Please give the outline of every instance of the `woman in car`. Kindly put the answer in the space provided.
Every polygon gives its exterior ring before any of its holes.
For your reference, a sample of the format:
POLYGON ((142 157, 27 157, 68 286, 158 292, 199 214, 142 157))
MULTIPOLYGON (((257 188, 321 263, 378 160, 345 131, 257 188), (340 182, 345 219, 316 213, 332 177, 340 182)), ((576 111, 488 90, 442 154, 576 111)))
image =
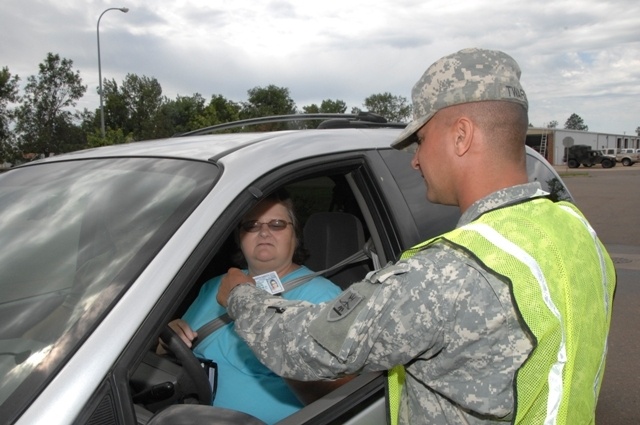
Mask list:
MULTIPOLYGON (((213 405, 248 413, 267 423, 273 423, 295 412, 305 404, 314 400, 340 385, 341 381, 305 382, 286 380, 276 375, 259 362, 245 343, 233 330, 233 323, 228 323, 198 343, 194 351, 197 357, 209 359, 217 363, 218 375, 218 386, 213 405)), ((325 278, 316 277, 287 291, 287 283, 306 275, 313 274, 311 270, 301 265, 305 258, 299 236, 299 224, 293 209, 293 202, 285 191, 279 191, 264 199, 243 217, 237 230, 237 240, 247 266, 244 272, 253 277, 275 271, 285 290, 283 298, 319 303, 332 299, 341 292, 340 288, 325 278)), ((181 319, 174 320, 169 325, 190 348, 197 335, 195 329, 226 313, 225 309, 215 301, 222 275, 205 282, 198 296, 181 319)), ((265 282, 270 287, 271 278, 265 282)))

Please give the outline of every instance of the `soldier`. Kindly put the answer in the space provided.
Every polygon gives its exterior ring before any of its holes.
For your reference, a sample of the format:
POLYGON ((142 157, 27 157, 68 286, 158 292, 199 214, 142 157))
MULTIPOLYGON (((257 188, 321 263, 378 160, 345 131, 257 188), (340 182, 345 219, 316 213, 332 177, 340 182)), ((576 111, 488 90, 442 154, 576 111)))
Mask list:
POLYGON ((390 422, 403 424, 536 423, 593 423, 603 372, 616 276, 612 261, 586 219, 571 203, 551 201, 537 182, 528 183, 525 156, 528 99, 521 86, 519 65, 504 52, 467 48, 434 62, 415 85, 412 94, 414 119, 391 146, 416 151, 411 164, 425 179, 428 200, 461 208, 462 215, 456 229, 408 250, 399 262, 369 275, 327 304, 314 305, 277 299, 254 287, 244 274, 231 270, 220 287, 218 300, 236 321, 235 328, 264 363, 278 374, 298 380, 319 380, 366 371, 389 370, 390 422))

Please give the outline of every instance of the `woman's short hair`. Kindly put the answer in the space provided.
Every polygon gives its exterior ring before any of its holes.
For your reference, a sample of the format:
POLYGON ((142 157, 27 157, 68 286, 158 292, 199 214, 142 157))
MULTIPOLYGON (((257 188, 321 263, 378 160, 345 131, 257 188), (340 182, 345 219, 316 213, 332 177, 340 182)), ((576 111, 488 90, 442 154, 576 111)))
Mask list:
MULTIPOLYGON (((294 224, 292 225, 294 232, 296 246, 292 258, 293 263, 301 265, 305 262, 309 255, 307 251, 303 246, 302 239, 302 231, 301 224, 296 214, 294 203, 289 194, 283 187, 273 192, 261 200, 259 204, 265 202, 270 202, 279 203, 286 207, 290 220, 294 224)), ((240 267, 244 268, 247 267, 247 262, 240 248, 240 231, 238 226, 235 231, 235 239, 238 251, 233 257, 234 262, 240 267)))

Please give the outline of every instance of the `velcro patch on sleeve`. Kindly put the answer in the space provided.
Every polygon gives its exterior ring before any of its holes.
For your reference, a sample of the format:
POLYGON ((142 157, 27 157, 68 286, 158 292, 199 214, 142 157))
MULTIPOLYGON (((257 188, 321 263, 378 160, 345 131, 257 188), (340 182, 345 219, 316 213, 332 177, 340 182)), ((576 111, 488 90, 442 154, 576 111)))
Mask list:
POLYGON ((354 310, 357 305, 365 298, 358 293, 354 291, 347 291, 342 294, 333 304, 330 309, 327 318, 329 322, 340 320, 345 317, 354 310))
POLYGON ((375 296, 381 285, 371 283, 366 281, 355 284, 350 288, 342 293, 338 298, 327 304, 317 318, 312 321, 309 326, 309 333, 315 340, 342 361, 346 360, 354 342, 354 338, 348 338, 349 332, 352 326, 358 327, 358 318, 366 307, 370 298, 375 296))
POLYGON ((388 266, 384 268, 377 271, 371 272, 366 276, 368 280, 373 283, 383 283, 391 277, 399 275, 406 273, 410 270, 410 266, 405 262, 401 262, 396 264, 388 266))

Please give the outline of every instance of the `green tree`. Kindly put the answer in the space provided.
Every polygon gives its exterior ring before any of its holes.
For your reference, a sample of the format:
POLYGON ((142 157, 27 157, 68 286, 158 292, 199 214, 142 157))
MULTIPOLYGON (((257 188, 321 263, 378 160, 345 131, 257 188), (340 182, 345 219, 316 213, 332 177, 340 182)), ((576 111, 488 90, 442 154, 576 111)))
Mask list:
POLYGON ((548 188, 546 189, 549 193, 549 197, 552 201, 557 202, 563 200, 567 201, 571 201, 570 197, 569 197, 563 184, 558 178, 554 177, 546 181, 548 188))
POLYGON ((320 106, 313 104, 306 106, 302 108, 304 113, 345 113, 347 109, 347 104, 343 101, 338 99, 334 100, 326 99, 321 102, 320 106))
MULTIPOLYGON (((129 133, 133 131, 133 127, 130 123, 130 112, 124 94, 116 81, 112 80, 105 80, 103 84, 103 96, 104 104, 105 126, 107 134, 110 129, 119 129, 123 132, 129 133)), ((96 113, 95 128, 99 128, 100 124, 99 117, 100 112, 97 108, 96 113)), ((115 142, 107 144, 116 144, 115 142)))
MULTIPOLYGON (((278 87, 274 85, 270 85, 266 87, 257 87, 248 90, 248 100, 242 103, 242 108, 240 112, 240 118, 245 119, 281 115, 296 114, 296 107, 295 103, 291 97, 288 89, 283 87, 278 87)), ((270 123, 257 126, 259 131, 270 131, 283 129, 287 128, 286 123, 270 123)))
MULTIPOLYGON (((162 105, 169 100, 162 96, 162 89, 157 79, 144 76, 140 77, 134 74, 127 74, 121 85, 114 80, 104 80, 103 91, 105 122, 106 133, 103 141, 92 141, 91 146, 116 144, 138 140, 145 140, 169 135, 171 126, 159 125, 161 121, 160 113, 162 105)), ((94 127, 99 130, 99 109, 96 109, 94 127)))
MULTIPOLYGON (((343 114, 347 111, 347 106, 345 102, 338 99, 334 100, 326 99, 321 102, 320 107, 316 104, 307 105, 302 108, 303 113, 307 114, 322 113, 332 113, 343 114)), ((322 121, 323 120, 311 120, 309 121, 304 121, 300 122, 300 128, 317 128, 322 121)))
POLYGON ((636 128, 636 133, 639 137, 640 136, 640 126, 636 128))
POLYGON ((566 129, 579 130, 584 131, 588 131, 588 126, 584 124, 584 122, 582 118, 578 115, 574 113, 566 120, 564 128, 566 129))
POLYGON ((205 108, 205 99, 197 93, 191 96, 182 96, 178 95, 175 100, 165 99, 155 117, 155 128, 156 130, 155 137, 170 137, 176 134, 187 132, 198 128, 198 118, 203 115, 205 108))
MULTIPOLYGON (((363 104, 365 110, 382 116, 391 122, 405 122, 410 118, 412 111, 412 107, 407 102, 407 98, 400 96, 395 96, 388 92, 378 94, 374 94, 366 98, 363 104)), ((354 109, 354 111, 360 112, 358 110, 354 109)))
POLYGON ((132 141, 132 139, 126 137, 121 128, 106 127, 105 136, 103 137, 101 133, 99 115, 99 109, 94 113, 85 109, 79 116, 81 121, 80 128, 86 136, 87 142, 87 146, 92 148, 102 146, 120 144, 132 141))
MULTIPOLYGON (((170 136, 172 125, 161 122, 165 114, 174 114, 166 110, 161 112, 162 106, 169 100, 162 95, 162 89, 160 83, 154 78, 132 74, 127 74, 121 85, 114 80, 105 80, 103 86, 103 94, 105 115, 106 139, 98 144, 114 144, 137 140, 144 140, 162 137, 170 136)), ((96 110, 97 118, 100 110, 96 110)), ((93 142, 94 145, 99 142, 93 142)))
POLYGON ((87 145, 92 148, 97 147, 120 144, 128 143, 133 141, 130 135, 125 135, 121 128, 114 129, 110 128, 106 128, 105 135, 103 138, 100 130, 95 130, 90 133, 86 133, 87 137, 87 145))
POLYGON ((547 124, 547 128, 553 129, 557 128, 557 127, 559 124, 557 120, 552 120, 547 124))
POLYGON ((240 118, 241 105, 235 102, 228 100, 221 95, 213 95, 205 111, 215 118, 214 124, 224 123, 236 121, 240 118))
MULTIPOLYGON (((203 128, 225 123, 236 121, 240 119, 241 105, 227 99, 223 96, 218 94, 219 95, 213 95, 202 113, 198 116, 194 122, 194 129, 203 128)), ((224 132, 238 132, 240 129, 228 129, 224 132)))
POLYGON ((68 152, 82 147, 87 144, 83 132, 79 132, 73 121, 78 116, 68 109, 76 106, 76 101, 82 97, 86 91, 79 73, 72 70, 73 61, 66 59, 62 59, 56 54, 48 53, 44 62, 39 65, 39 75, 28 77, 21 106, 17 109, 16 132, 18 136, 18 147, 21 152, 41 154, 47 156, 52 153, 68 152))
POLYGON ((20 98, 18 94, 18 83, 20 79, 17 75, 12 76, 7 67, 3 67, 0 71, 0 164, 4 162, 13 162, 16 153, 14 145, 13 132, 11 128, 15 115, 15 110, 10 105, 19 102, 20 98))
POLYGON ((143 140, 152 139, 159 136, 156 126, 157 123, 156 118, 165 99, 162 95, 162 89, 160 84, 155 78, 151 78, 144 76, 140 77, 134 74, 128 74, 123 82, 120 92, 127 112, 127 120, 126 125, 122 128, 125 134, 131 133, 134 140, 143 140))

